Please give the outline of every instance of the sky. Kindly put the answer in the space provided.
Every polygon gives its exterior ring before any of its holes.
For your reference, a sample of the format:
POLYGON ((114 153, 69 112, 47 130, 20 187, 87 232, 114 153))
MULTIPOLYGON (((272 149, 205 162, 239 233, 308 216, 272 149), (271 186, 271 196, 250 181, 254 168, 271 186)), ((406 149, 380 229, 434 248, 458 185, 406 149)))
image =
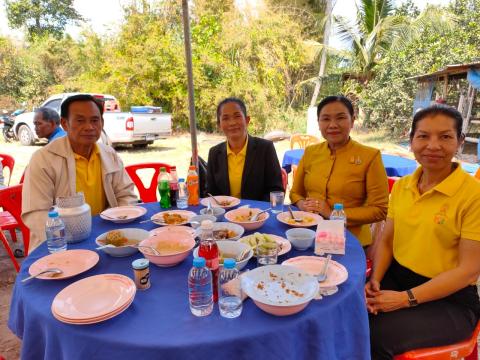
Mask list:
MULTIPOLYGON (((122 19, 123 14, 122 9, 122 4, 126 4, 129 0, 74 0, 74 5, 78 12, 87 20, 87 24, 96 32, 100 34, 104 34, 117 28, 122 19)), ((333 11, 335 15, 341 15, 351 19, 355 19, 356 7, 355 5, 357 0, 334 0, 335 6, 333 11)), ((0 35, 12 35, 18 38, 22 38, 22 33, 8 28, 8 24, 5 12, 5 0, 0 0, 0 35)), ((427 4, 435 4, 446 5, 450 0, 414 0, 415 4, 422 10, 427 4)), ((341 43, 339 39, 333 36, 331 40, 331 46, 338 48, 345 48, 345 45, 341 43)), ((75 37, 81 32, 81 28, 69 26, 66 31, 75 37)), ((240 3, 254 3, 262 0, 235 0, 240 3)), ((397 0, 399 4, 403 0, 397 0)))

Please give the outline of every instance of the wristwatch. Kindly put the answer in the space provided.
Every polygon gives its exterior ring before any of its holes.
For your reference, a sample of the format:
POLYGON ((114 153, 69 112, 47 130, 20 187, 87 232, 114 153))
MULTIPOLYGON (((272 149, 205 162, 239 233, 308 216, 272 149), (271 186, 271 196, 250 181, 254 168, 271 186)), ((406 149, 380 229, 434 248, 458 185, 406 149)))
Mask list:
POLYGON ((410 289, 406 290, 406 291, 408 298, 408 302, 410 307, 417 306, 418 304, 418 302, 414 295, 410 289))

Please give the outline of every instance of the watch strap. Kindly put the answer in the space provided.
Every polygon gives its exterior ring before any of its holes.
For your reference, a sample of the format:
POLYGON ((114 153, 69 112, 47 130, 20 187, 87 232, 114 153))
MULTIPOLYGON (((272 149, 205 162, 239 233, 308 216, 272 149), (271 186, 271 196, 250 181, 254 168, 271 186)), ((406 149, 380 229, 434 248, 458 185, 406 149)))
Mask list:
POLYGON ((417 306, 418 304, 418 302, 413 293, 411 290, 411 289, 406 290, 406 291, 408 298, 409 305, 410 307, 417 306))

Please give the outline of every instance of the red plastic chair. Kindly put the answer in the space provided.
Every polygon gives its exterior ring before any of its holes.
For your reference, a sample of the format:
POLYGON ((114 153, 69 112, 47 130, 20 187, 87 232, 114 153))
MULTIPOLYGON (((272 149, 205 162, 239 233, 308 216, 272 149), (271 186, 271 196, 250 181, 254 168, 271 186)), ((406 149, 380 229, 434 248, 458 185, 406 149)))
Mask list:
MULTIPOLYGON (((0 226, 0 239, 4 246, 15 268, 16 272, 19 272, 20 267, 18 263, 8 242, 8 241, 2 231, 1 232, 2 228, 0 226)), ((0 360, 2 359, 0 356, 0 360)))
POLYGON ((0 189, 0 206, 12 215, 21 230, 23 239, 24 247, 24 253, 27 257, 28 252, 30 232, 28 227, 24 224, 21 218, 22 191, 23 185, 19 184, 2 189, 0 189))
POLYGON ((171 166, 167 164, 161 163, 151 162, 153 163, 144 163, 125 166, 125 169, 137 188, 141 199, 144 202, 153 202, 157 201, 157 189, 159 173, 161 167, 165 167, 167 172, 171 172, 170 171, 171 166), (142 169, 154 169, 154 173, 151 180, 150 186, 146 188, 143 184, 139 176, 138 177, 137 171, 142 169))
POLYGON ((463 341, 455 344, 437 347, 433 347, 414 350, 409 351, 394 357, 394 360, 407 360, 411 359, 420 360, 450 360, 463 358, 466 360, 478 360, 477 340, 480 330, 480 321, 479 321, 472 335, 469 339, 463 341))
POLYGON ((282 183, 285 191, 287 190, 288 182, 288 174, 284 168, 281 168, 282 179, 282 183))
POLYGON ((15 164, 15 160, 12 156, 5 154, 0 154, 1 163, 3 168, 8 168, 10 172, 9 175, 8 183, 5 185, 9 186, 10 185, 10 181, 13 173, 13 169, 15 164))
POLYGON ((391 191, 395 182, 400 178, 398 177, 388 177, 388 181, 389 193, 391 193, 391 191))

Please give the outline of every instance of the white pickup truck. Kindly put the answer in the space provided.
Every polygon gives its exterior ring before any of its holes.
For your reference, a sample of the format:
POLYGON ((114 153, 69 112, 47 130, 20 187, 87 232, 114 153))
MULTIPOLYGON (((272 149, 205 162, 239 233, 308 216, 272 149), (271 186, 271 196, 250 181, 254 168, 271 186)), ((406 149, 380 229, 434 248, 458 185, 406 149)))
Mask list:
MULTIPOLYGON (((102 95, 92 94, 93 96, 102 100, 110 106, 105 106, 105 111, 103 115, 104 121, 104 130, 113 146, 131 144, 135 147, 146 147, 157 139, 171 135, 171 114, 163 113, 140 113, 120 112, 117 100, 111 95, 102 95)), ((16 117, 13 129, 16 136, 23 145, 33 145, 39 140, 34 130, 33 120, 34 116, 34 112, 24 113, 16 117)), ((68 97, 78 93, 64 93, 54 95, 48 98, 41 106, 50 108, 56 111, 60 114, 60 104, 68 97)))

